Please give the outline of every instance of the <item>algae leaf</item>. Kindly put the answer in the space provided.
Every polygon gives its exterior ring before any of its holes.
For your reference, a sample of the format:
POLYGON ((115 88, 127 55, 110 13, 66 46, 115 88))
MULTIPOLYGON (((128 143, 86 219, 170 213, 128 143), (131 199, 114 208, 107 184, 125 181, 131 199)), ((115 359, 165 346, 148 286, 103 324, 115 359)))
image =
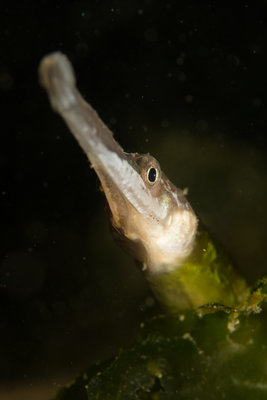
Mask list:
POLYGON ((86 400, 90 399, 113 400, 126 400, 223 399, 267 399, 267 308, 265 304, 267 297, 267 278, 262 278, 255 286, 245 304, 238 309, 231 309, 215 304, 202 307, 196 311, 192 310, 168 315, 162 315, 153 318, 141 326, 137 334, 135 345, 131 347, 120 351, 118 355, 109 361, 92 367, 86 371, 73 383, 58 393, 56 400, 86 400))

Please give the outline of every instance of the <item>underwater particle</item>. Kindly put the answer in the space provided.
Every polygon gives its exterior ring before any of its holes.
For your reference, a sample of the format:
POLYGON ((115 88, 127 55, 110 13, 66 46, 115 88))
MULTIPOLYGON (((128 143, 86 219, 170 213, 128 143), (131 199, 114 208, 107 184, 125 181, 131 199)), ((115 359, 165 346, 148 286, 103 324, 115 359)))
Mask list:
POLYGON ((9 297, 14 298, 26 298, 36 294, 41 290, 44 284, 45 278, 45 266, 42 260, 32 255, 33 254, 28 252, 26 253, 19 252, 11 254, 6 260, 4 260, 0 268, 0 275, 6 277, 6 293, 9 297))
POLYGON ((147 308, 151 308, 154 307, 155 303, 155 299, 151 296, 149 296, 145 299, 145 303, 147 307, 147 308))
POLYGON ((250 46, 250 50, 253 55, 259 55, 261 52, 261 46, 257 44, 254 44, 250 46))
POLYGON ((185 102, 188 103, 192 103, 193 101, 193 96, 191 94, 187 94, 185 97, 185 102))
POLYGON ((13 87, 14 81, 13 77, 12 76, 9 72, 4 72, 0 73, 0 90, 6 91, 11 89, 13 87))
MULTIPOLYGON (((142 126, 144 127, 142 127, 144 131, 144 132, 148 132, 148 127, 144 125, 142 126)), ((148 142, 148 140, 146 137, 145 141, 148 142)))
POLYGON ((76 46, 76 51, 77 55, 81 57, 85 57, 88 53, 88 47, 87 43, 83 42, 79 42, 76 46))
POLYGON ((180 33, 182 34, 179 34, 178 39, 180 42, 185 42, 186 40, 186 35, 184 33, 180 33))
POLYGON ((167 128, 169 126, 169 122, 168 119, 164 119, 161 121, 161 125, 163 128, 167 128))
POLYGON ((145 298, 144 303, 140 305, 140 310, 144 312, 145 311, 148 309, 150 309, 154 307, 155 305, 155 299, 151 296, 149 296, 145 298))
POLYGON ((145 40, 149 42, 154 42, 158 40, 158 35, 157 31, 153 28, 147 28, 149 29, 145 30, 144 35, 145 40))
POLYGON ((207 131, 208 129, 208 122, 205 120, 198 120, 196 123, 197 130, 198 128, 201 131, 207 131))
POLYGON ((31 241, 37 241, 38 243, 42 243, 46 241, 47 237, 47 232, 45 224, 41 221, 39 220, 33 220, 25 226, 24 233, 27 238, 31 241))
POLYGON ((56 300, 52 305, 52 310, 55 315, 60 316, 65 314, 66 310, 66 305, 64 301, 62 300, 56 300))
POLYGON ((185 82, 187 78, 185 72, 181 71, 179 71, 178 74, 178 80, 181 82, 185 82))
POLYGON ((184 64, 185 54, 183 53, 182 52, 176 60, 176 63, 180 66, 184 64))
POLYGON ((203 45, 202 45, 197 49, 199 50, 197 52, 199 56, 204 58, 208 56, 209 54, 209 50, 207 46, 203 45))
POLYGON ((144 12, 143 9, 139 9, 138 12, 139 15, 143 15, 144 12))
POLYGON ((254 98, 252 101, 252 106, 255 108, 257 108, 261 106, 262 105, 262 101, 261 98, 254 98))
POLYGON ((229 64, 234 67, 238 67, 240 63, 240 59, 236 56, 234 55, 228 55, 227 59, 229 64))

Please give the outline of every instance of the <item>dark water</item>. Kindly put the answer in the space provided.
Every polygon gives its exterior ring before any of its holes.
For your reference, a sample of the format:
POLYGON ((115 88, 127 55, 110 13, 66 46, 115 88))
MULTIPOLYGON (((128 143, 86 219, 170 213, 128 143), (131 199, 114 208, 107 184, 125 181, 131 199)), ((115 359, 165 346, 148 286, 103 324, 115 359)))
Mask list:
POLYGON ((63 2, 33 1, 15 2, 0 6, 1 55, 0 60, 1 135, 0 160, 1 259, 0 270, 0 392, 5 399, 28 398, 48 399, 55 388, 95 360, 109 356, 121 345, 129 342, 132 333, 141 320, 154 312, 148 288, 131 260, 114 245, 110 237, 104 211, 104 199, 98 188, 97 180, 84 155, 59 118, 51 111, 45 94, 38 84, 37 69, 40 59, 49 52, 61 49, 73 61, 81 91, 115 133, 116 138, 127 151, 150 152, 157 157, 165 171, 179 187, 189 187, 189 199, 198 214, 213 234, 225 247, 250 283, 266 271, 267 170, 266 109, 266 2, 234 1, 234 7, 211 1, 204 5, 196 1, 175 2, 161 1, 96 1, 63 2))

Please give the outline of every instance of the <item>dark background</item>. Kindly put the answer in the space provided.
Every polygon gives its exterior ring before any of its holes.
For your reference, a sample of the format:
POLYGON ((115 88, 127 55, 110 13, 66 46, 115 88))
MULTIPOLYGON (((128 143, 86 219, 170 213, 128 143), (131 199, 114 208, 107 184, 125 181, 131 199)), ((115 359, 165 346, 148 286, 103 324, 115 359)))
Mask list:
POLYGON ((0 397, 7 399, 49 399, 55 390, 97 359, 104 359, 129 342, 134 331, 141 321, 156 311, 147 286, 133 262, 116 247, 110 236, 104 210, 104 199, 98 188, 97 179, 85 156, 59 117, 51 111, 46 94, 38 84, 37 70, 40 59, 49 52, 59 50, 67 54, 74 66, 80 90, 114 132, 117 139, 126 151, 149 152, 159 160, 163 169, 178 187, 189 187, 189 199, 194 209, 216 238, 227 250, 251 284, 266 271, 267 174, 266 105, 266 50, 267 40, 266 21, 267 1, 204 2, 190 1, 131 0, 50 2, 34 1, 0 2, 0 99, 1 103, 0 190, 1 243, 0 280, 0 397))

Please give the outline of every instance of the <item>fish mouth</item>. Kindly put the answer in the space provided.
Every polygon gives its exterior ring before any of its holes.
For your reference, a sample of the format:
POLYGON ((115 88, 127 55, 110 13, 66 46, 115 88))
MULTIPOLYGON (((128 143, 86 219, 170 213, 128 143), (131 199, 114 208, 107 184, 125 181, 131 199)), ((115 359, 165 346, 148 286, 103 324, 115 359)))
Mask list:
POLYGON ((161 208, 159 202, 150 192, 138 171, 138 166, 135 164, 134 155, 125 153, 119 144, 115 140, 112 133, 99 117, 95 111, 82 97, 76 86, 76 81, 73 69, 71 64, 67 57, 60 52, 56 52, 47 56, 41 61, 39 69, 40 83, 46 90, 48 94, 52 108, 62 116, 72 133, 79 143, 95 170, 100 180, 112 213, 117 214, 122 211, 119 210, 125 202, 129 202, 140 214, 159 220, 165 217, 165 210, 161 208))

